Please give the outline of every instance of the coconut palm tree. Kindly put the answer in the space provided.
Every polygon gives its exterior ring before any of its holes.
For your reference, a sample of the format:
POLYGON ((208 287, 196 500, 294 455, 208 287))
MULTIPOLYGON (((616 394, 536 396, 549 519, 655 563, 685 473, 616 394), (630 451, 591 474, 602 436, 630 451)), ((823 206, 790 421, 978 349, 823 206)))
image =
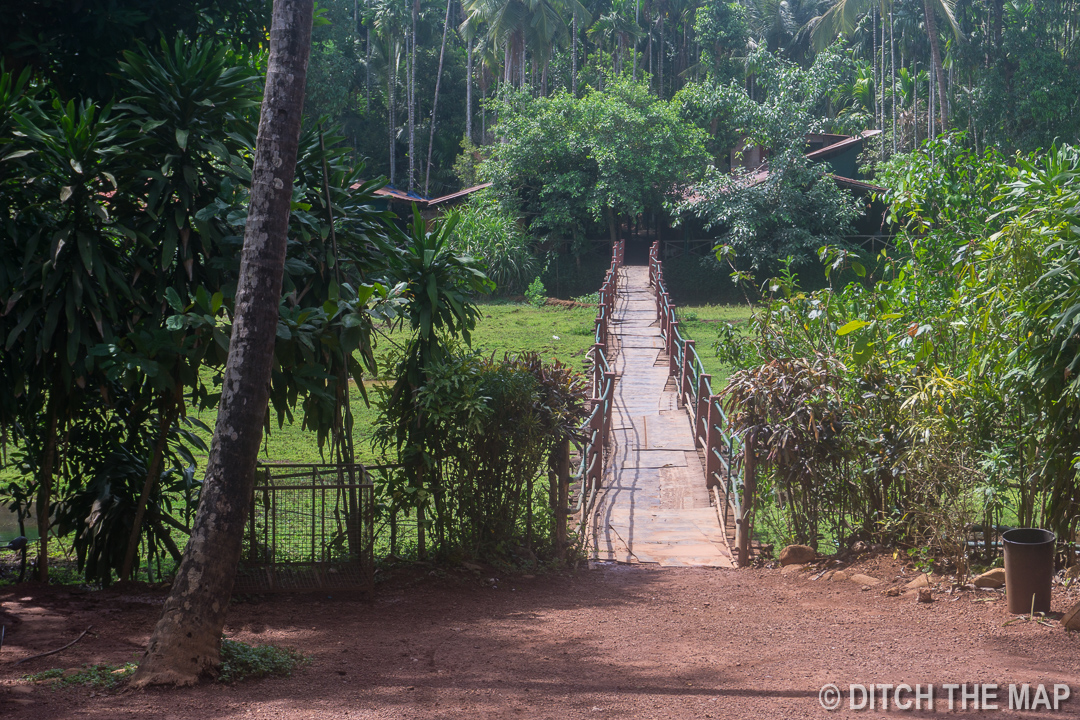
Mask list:
POLYGON ((591 16, 579 0, 466 0, 463 4, 466 15, 462 28, 464 33, 471 29, 478 33, 482 27, 488 39, 503 50, 503 83, 524 85, 526 53, 531 50, 534 60, 545 70, 553 48, 572 37, 566 19, 570 15, 577 21, 591 22, 591 16))
MULTIPOLYGON (((851 35, 860 19, 877 6, 883 19, 891 16, 893 0, 838 0, 835 4, 813 24, 811 35, 815 49, 821 49, 828 45, 840 34, 851 35)), ((936 19, 938 13, 944 17, 958 42, 963 37, 955 16, 955 0, 923 0, 927 36, 930 46, 933 67, 937 82, 938 100, 942 129, 947 128, 947 100, 945 76, 936 19)))

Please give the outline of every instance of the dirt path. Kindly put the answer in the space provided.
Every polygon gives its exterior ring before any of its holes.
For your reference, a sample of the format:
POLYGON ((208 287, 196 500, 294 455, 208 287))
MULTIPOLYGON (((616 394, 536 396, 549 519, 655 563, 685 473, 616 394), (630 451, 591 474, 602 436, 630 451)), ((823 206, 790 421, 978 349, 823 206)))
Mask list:
MULTIPOLYGON (((877 712, 828 714, 818 706, 821 684, 878 683, 1069 683, 1080 696, 1080 638, 1030 621, 1010 624, 1000 592, 969 592, 923 604, 844 581, 814 581, 809 574, 782 575, 778 570, 665 569, 610 564, 572 573, 497 579, 467 571, 404 572, 382 584, 374 601, 286 598, 233 604, 226 635, 249 642, 285 644, 302 650, 312 661, 290 678, 246 682, 233 687, 210 683, 193 689, 114 693, 27 683, 21 676, 48 668, 131 661, 146 640, 163 599, 163 590, 128 595, 6 588, 0 594, 4 609, 20 618, 0 654, 0 717, 5 718, 366 718, 758 718, 879 717, 877 712), (93 632, 65 653, 15 667, 12 661, 68 642, 91 623, 93 632)), ((895 586, 900 567, 878 558, 864 569, 895 586)), ((1056 715, 1080 717, 1080 697, 1075 697, 1056 715)), ((1060 611, 1078 594, 1059 592, 1053 609, 1060 611)), ((1019 715, 1005 711, 993 717, 1043 717, 1046 711, 1019 715)))

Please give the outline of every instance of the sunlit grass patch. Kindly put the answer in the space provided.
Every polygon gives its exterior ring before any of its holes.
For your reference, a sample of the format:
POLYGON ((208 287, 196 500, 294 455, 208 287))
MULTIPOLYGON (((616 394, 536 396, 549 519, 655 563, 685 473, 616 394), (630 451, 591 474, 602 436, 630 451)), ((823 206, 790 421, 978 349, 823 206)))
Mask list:
POLYGON ((741 327, 745 325, 753 311, 753 307, 746 305, 700 305, 676 307, 676 313, 679 323, 679 330, 683 337, 695 340, 695 347, 707 374, 712 375, 712 386, 714 391, 718 391, 725 385, 732 368, 723 364, 716 355, 716 344, 720 325, 726 322, 741 327))

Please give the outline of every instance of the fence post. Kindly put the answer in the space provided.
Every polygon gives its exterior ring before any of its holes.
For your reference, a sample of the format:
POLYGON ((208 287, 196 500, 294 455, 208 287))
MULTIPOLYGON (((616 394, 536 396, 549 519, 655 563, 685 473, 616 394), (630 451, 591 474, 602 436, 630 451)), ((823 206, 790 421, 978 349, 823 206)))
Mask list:
POLYGON ((707 444, 704 444, 707 436, 707 426, 708 408, 707 404, 709 396, 705 390, 710 385, 711 375, 703 373, 699 376, 696 396, 694 422, 695 422, 694 434, 696 443, 699 447, 703 447, 707 450, 707 444))
POLYGON ((610 434, 614 401, 615 372, 605 372, 603 378, 606 393, 606 397, 604 409, 604 417, 602 446, 608 446, 610 434))
POLYGON ((597 412, 591 425, 589 434, 592 439, 591 445, 593 458, 586 458, 587 467, 592 466, 592 461, 595 457, 596 462, 595 467, 589 471, 589 486, 598 490, 601 484, 603 470, 604 450, 603 444, 604 440, 603 431, 604 413, 601 399, 600 412, 597 412))
POLYGON ((695 346, 695 341, 690 339, 686 339, 683 345, 683 360, 680 375, 678 389, 678 399, 683 407, 692 400, 692 396, 691 392, 693 388, 690 380, 692 367, 691 351, 695 346))
POLYGON ((669 352, 669 375, 673 376, 677 376, 679 369, 678 348, 677 339, 679 322, 673 319, 669 321, 669 336, 668 340, 669 352))
POLYGON ((741 517, 736 520, 736 528, 738 555, 738 566, 747 567, 750 563, 751 535, 754 504, 754 496, 756 492, 756 465, 755 446, 753 432, 749 431, 745 439, 743 452, 744 458, 744 473, 743 494, 741 504, 741 517))
POLYGON ((567 517, 569 513, 570 454, 569 447, 569 439, 565 438, 562 442, 558 451, 556 472, 557 478, 557 498, 556 529, 556 545, 557 557, 561 560, 565 560, 565 556, 567 544, 567 517))
MULTIPOLYGON (((670 340, 670 327, 669 304, 666 289, 658 297, 658 314, 660 321, 661 332, 664 338, 666 343, 670 340)), ((665 344, 665 351, 669 350, 665 344)))
MULTIPOLYGON (((706 430, 706 465, 705 470, 707 487, 711 488, 721 484, 718 478, 714 478, 714 474, 718 476, 720 459, 714 451, 720 449, 718 439, 722 441, 723 435, 717 432, 715 428, 717 418, 714 418, 714 409, 719 401, 719 395, 709 395, 707 402, 707 406, 705 414, 706 430)), ((726 514, 726 506, 720 510, 726 514)), ((730 453, 728 460, 730 464, 730 453)))
POLYGON ((603 353, 604 345, 597 343, 593 345, 591 352, 593 359, 592 381, 593 385, 592 392, 592 398, 599 398, 602 393, 602 387, 601 383, 602 373, 601 357, 603 357, 603 353))

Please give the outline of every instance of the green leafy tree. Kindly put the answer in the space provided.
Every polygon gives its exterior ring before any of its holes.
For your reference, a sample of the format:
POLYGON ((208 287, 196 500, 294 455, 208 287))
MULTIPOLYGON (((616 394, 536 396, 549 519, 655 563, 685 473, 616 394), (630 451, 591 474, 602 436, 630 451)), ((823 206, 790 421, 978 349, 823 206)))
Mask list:
POLYGON ((500 105, 497 133, 502 141, 494 146, 484 171, 501 192, 516 195, 534 233, 580 239, 591 223, 605 223, 613 242, 617 235, 617 216, 635 217, 643 213, 662 210, 665 202, 676 197, 705 171, 704 132, 681 118, 675 104, 650 96, 647 86, 624 77, 611 79, 605 91, 588 90, 581 99, 562 92, 547 98, 532 98, 519 94, 510 97, 500 105))
POLYGON ((817 113, 820 105, 841 74, 846 60, 837 53, 823 53, 807 71, 760 50, 750 59, 758 69, 758 86, 767 93, 760 101, 752 100, 740 85, 716 88, 715 95, 734 117, 734 125, 749 143, 771 150, 768 167, 734 175, 712 170, 695 189, 694 197, 681 205, 682 209, 694 213, 719 234, 718 258, 730 260, 732 253, 745 261, 742 267, 750 271, 778 272, 782 261, 790 257, 798 264, 812 260, 820 246, 839 243, 850 231, 860 209, 849 193, 838 188, 822 167, 807 160, 804 153, 805 132, 823 129, 828 120, 817 113))

